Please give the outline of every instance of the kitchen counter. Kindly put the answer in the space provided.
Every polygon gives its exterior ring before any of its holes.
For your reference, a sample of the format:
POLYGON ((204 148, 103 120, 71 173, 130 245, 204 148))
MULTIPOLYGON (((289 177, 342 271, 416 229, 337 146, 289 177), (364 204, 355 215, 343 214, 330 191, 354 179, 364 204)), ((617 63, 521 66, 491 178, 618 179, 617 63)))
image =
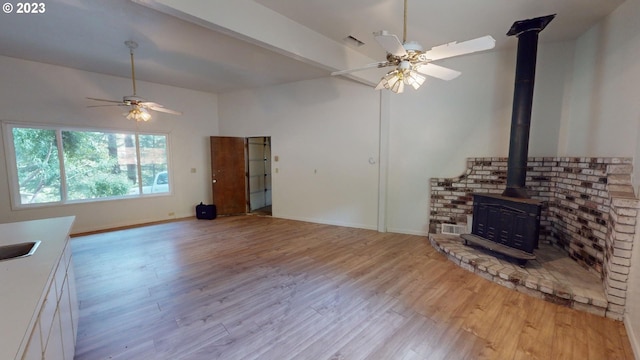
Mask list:
POLYGON ((72 216, 39 220, 0 224, 0 245, 5 245, 30 241, 40 240, 41 243, 33 255, 26 257, 0 261, 0 335, 0 359, 21 359, 26 349, 32 332, 38 321, 39 314, 49 290, 52 285, 57 267, 61 260, 69 240, 69 236, 75 217, 72 216))

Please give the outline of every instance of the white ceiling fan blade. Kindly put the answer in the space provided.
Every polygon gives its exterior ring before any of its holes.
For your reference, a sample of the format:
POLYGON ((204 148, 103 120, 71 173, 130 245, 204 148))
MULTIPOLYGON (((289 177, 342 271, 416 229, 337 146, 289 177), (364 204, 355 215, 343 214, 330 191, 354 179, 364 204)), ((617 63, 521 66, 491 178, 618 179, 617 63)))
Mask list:
POLYGON ((360 71, 372 68, 381 68, 391 66, 395 64, 388 62, 378 62, 376 63, 372 63, 361 67, 350 69, 332 72, 331 74, 332 76, 345 74, 353 72, 360 71))
POLYGON ((155 111, 171 114, 174 115, 182 115, 182 112, 177 111, 162 107, 163 108, 155 107, 153 108, 148 108, 155 111))
POLYGON ((92 100, 106 102, 122 104, 122 101, 113 100, 103 99, 97 98, 87 97, 87 99, 92 100))
POLYGON ((491 49, 495 47, 495 39, 489 35, 482 37, 466 41, 460 43, 454 42, 434 47, 425 53, 424 57, 431 61, 453 57, 491 49))
POLYGON ((395 56, 402 57, 408 55, 402 43, 397 36, 392 34, 385 30, 381 30, 383 31, 374 32, 374 36, 376 40, 380 45, 386 52, 395 56))
POLYGON ((416 71, 422 74, 448 81, 454 79, 460 75, 461 75, 461 72, 444 67, 430 63, 419 65, 418 64, 415 68, 416 71))
POLYGON ((143 102, 139 104, 139 105, 145 108, 156 111, 161 112, 167 113, 175 115, 182 115, 182 112, 177 111, 166 108, 164 106, 154 102, 143 102))

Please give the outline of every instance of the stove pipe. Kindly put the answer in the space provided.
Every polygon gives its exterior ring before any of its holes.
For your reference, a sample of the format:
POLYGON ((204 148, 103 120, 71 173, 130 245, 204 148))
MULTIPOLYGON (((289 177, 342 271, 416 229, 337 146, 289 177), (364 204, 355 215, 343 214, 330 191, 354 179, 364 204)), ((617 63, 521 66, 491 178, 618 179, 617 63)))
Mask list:
POLYGON ((517 198, 529 198, 525 186, 532 104, 533 100, 534 85, 537 53, 538 35, 554 18, 556 14, 532 19, 516 21, 508 32, 506 36, 518 36, 517 58, 511 128, 506 188, 502 195, 517 198))

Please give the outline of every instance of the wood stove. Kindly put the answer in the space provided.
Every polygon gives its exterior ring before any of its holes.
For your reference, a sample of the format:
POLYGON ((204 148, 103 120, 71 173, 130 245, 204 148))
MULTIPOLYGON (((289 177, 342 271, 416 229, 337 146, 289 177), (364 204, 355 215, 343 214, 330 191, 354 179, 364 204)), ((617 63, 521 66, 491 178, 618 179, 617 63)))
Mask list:
POLYGON ((539 230, 539 223, 541 210, 540 201, 529 199, 515 199, 502 196, 496 196, 476 194, 474 198, 472 234, 497 243, 532 254, 534 250, 538 246, 539 230))
POLYGON ((513 198, 500 195, 474 194, 473 199, 473 210, 472 233, 460 235, 466 244, 472 243, 500 253, 515 259, 524 266, 527 260, 535 260, 534 251, 538 246, 540 227, 541 206, 540 201, 533 199, 513 198))
POLYGON ((472 234, 462 234, 465 243, 471 242, 518 259, 522 266, 528 260, 535 259, 533 253, 538 243, 541 207, 538 201, 530 199, 525 186, 529 136, 537 54, 538 35, 553 19, 555 15, 541 17, 515 22, 506 35, 510 36, 518 36, 518 42, 516 71, 507 174, 506 188, 501 196, 493 196, 474 194, 472 234))

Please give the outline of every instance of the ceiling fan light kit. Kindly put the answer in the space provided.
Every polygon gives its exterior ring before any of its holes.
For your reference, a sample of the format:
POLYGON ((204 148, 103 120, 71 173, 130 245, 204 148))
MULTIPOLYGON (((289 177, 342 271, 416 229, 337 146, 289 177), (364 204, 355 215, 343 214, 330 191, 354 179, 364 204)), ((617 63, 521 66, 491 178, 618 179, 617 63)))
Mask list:
POLYGON ((129 120, 131 120, 147 122, 147 121, 151 120, 151 115, 146 109, 139 106, 134 106, 129 111, 129 112, 122 114, 129 120))
POLYGON ((397 67, 383 76, 375 88, 376 90, 388 89, 396 93, 403 93, 405 85, 410 85, 416 90, 425 82, 426 76, 429 76, 448 81, 458 77, 461 72, 433 64, 434 61, 491 49, 495 47, 495 40, 490 35, 459 43, 453 42, 434 47, 427 51, 416 41, 407 41, 406 37, 407 21, 407 0, 404 0, 404 9, 403 38, 402 43, 397 36, 385 30, 378 31, 373 33, 377 43, 387 52, 386 61, 369 64, 362 67, 348 70, 335 71, 331 75, 341 75, 372 68, 382 68, 392 66, 397 67))
POLYGON ((152 117, 148 110, 151 110, 176 115, 182 115, 181 112, 165 108, 163 105, 154 102, 148 101, 136 95, 136 90, 134 56, 134 51, 139 45, 134 41, 128 40, 123 43, 130 49, 131 75, 133 91, 133 95, 123 97, 121 101, 93 98, 88 97, 87 99, 110 103, 109 105, 92 105, 88 107, 117 106, 125 106, 130 107, 129 111, 122 114, 128 119, 131 120, 146 122, 152 119, 152 117))
POLYGON ((412 67, 408 61, 402 61, 398 66, 398 68, 389 72, 384 76, 382 78, 375 89, 379 90, 383 88, 389 89, 395 93, 403 93, 405 85, 410 85, 416 90, 423 84, 426 79, 426 77, 421 74, 412 67))

